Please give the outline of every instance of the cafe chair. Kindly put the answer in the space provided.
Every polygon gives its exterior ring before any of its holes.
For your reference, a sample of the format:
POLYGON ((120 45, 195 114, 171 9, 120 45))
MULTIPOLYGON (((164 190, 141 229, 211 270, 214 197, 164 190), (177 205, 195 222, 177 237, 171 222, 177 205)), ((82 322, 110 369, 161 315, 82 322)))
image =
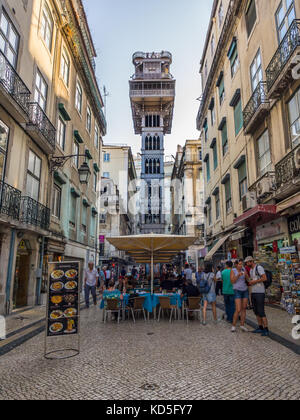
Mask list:
POLYGON ((145 301, 145 297, 137 297, 133 299, 133 307, 127 307, 126 309, 130 311, 132 315, 133 322, 136 323, 135 313, 143 313, 145 322, 147 322, 147 319, 145 310, 143 306, 145 301))
POLYGON ((173 315, 174 313, 174 318, 176 321, 176 315, 177 309, 178 309, 176 305, 171 305, 170 301, 170 297, 159 297, 160 307, 158 317, 158 322, 160 322, 160 318, 162 311, 164 314, 165 310, 170 310, 170 318, 169 322, 172 322, 173 315))
POLYGON ((200 322, 201 320, 201 315, 202 311, 201 302, 201 297, 189 297, 188 300, 188 304, 185 309, 187 324, 189 320, 189 313, 198 313, 198 317, 200 322))
POLYGON ((121 313, 121 309, 120 300, 118 299, 106 299, 106 305, 104 309, 104 323, 106 323, 108 316, 108 314, 118 313, 118 323, 120 323, 121 313))

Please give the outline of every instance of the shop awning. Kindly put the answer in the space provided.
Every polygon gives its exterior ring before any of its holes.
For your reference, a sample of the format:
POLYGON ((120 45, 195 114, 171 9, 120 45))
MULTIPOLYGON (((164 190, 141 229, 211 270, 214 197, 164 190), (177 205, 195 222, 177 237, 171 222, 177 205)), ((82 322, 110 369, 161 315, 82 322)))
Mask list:
POLYGON ((250 224, 253 220, 257 221, 257 218, 260 217, 262 218, 262 222, 266 222, 272 220, 272 218, 276 217, 277 211, 276 205, 258 205, 253 208, 249 210, 234 220, 234 224, 237 225, 241 225, 250 224))
POLYGON ((288 199, 283 201, 277 205, 277 212, 280 213, 292 207, 299 206, 300 204, 300 195, 298 192, 297 194, 293 196, 288 199))
POLYGON ((230 233, 220 239, 213 247, 208 253, 205 258, 205 261, 209 261, 212 260, 212 259, 215 254, 228 239, 231 235, 231 233, 230 233))

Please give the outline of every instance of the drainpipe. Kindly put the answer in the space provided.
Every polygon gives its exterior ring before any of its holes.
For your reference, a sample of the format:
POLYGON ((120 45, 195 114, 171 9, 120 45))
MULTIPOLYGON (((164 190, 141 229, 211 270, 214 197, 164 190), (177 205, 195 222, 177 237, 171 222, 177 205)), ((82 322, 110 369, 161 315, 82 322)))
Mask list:
POLYGON ((14 256, 14 250, 16 238, 16 229, 12 229, 11 232, 10 248, 8 266, 7 276, 6 287, 6 312, 7 316, 10 312, 11 300, 11 291, 12 275, 14 256))
POLYGON ((39 265, 39 269, 36 286, 36 306, 41 305, 41 296, 42 276, 42 272, 44 253, 45 238, 43 235, 42 240, 42 241, 40 245, 39 255, 40 257, 39 265))

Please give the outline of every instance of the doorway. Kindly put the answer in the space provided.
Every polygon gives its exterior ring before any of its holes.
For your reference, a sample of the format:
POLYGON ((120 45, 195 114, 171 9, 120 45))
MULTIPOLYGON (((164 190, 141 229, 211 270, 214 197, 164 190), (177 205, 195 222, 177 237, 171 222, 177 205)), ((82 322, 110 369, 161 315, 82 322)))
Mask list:
POLYGON ((29 281, 30 267, 30 253, 27 246, 25 241, 21 241, 21 242, 18 248, 16 260, 16 265, 14 281, 13 304, 14 309, 20 308, 26 306, 27 306, 28 294, 29 281))

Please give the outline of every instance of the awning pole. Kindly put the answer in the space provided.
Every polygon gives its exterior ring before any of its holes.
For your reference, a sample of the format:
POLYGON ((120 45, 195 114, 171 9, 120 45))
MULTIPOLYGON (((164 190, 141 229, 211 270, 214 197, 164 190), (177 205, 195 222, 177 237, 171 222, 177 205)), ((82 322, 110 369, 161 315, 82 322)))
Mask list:
POLYGON ((151 256, 151 293, 153 296, 154 290, 154 254, 152 249, 151 256))

